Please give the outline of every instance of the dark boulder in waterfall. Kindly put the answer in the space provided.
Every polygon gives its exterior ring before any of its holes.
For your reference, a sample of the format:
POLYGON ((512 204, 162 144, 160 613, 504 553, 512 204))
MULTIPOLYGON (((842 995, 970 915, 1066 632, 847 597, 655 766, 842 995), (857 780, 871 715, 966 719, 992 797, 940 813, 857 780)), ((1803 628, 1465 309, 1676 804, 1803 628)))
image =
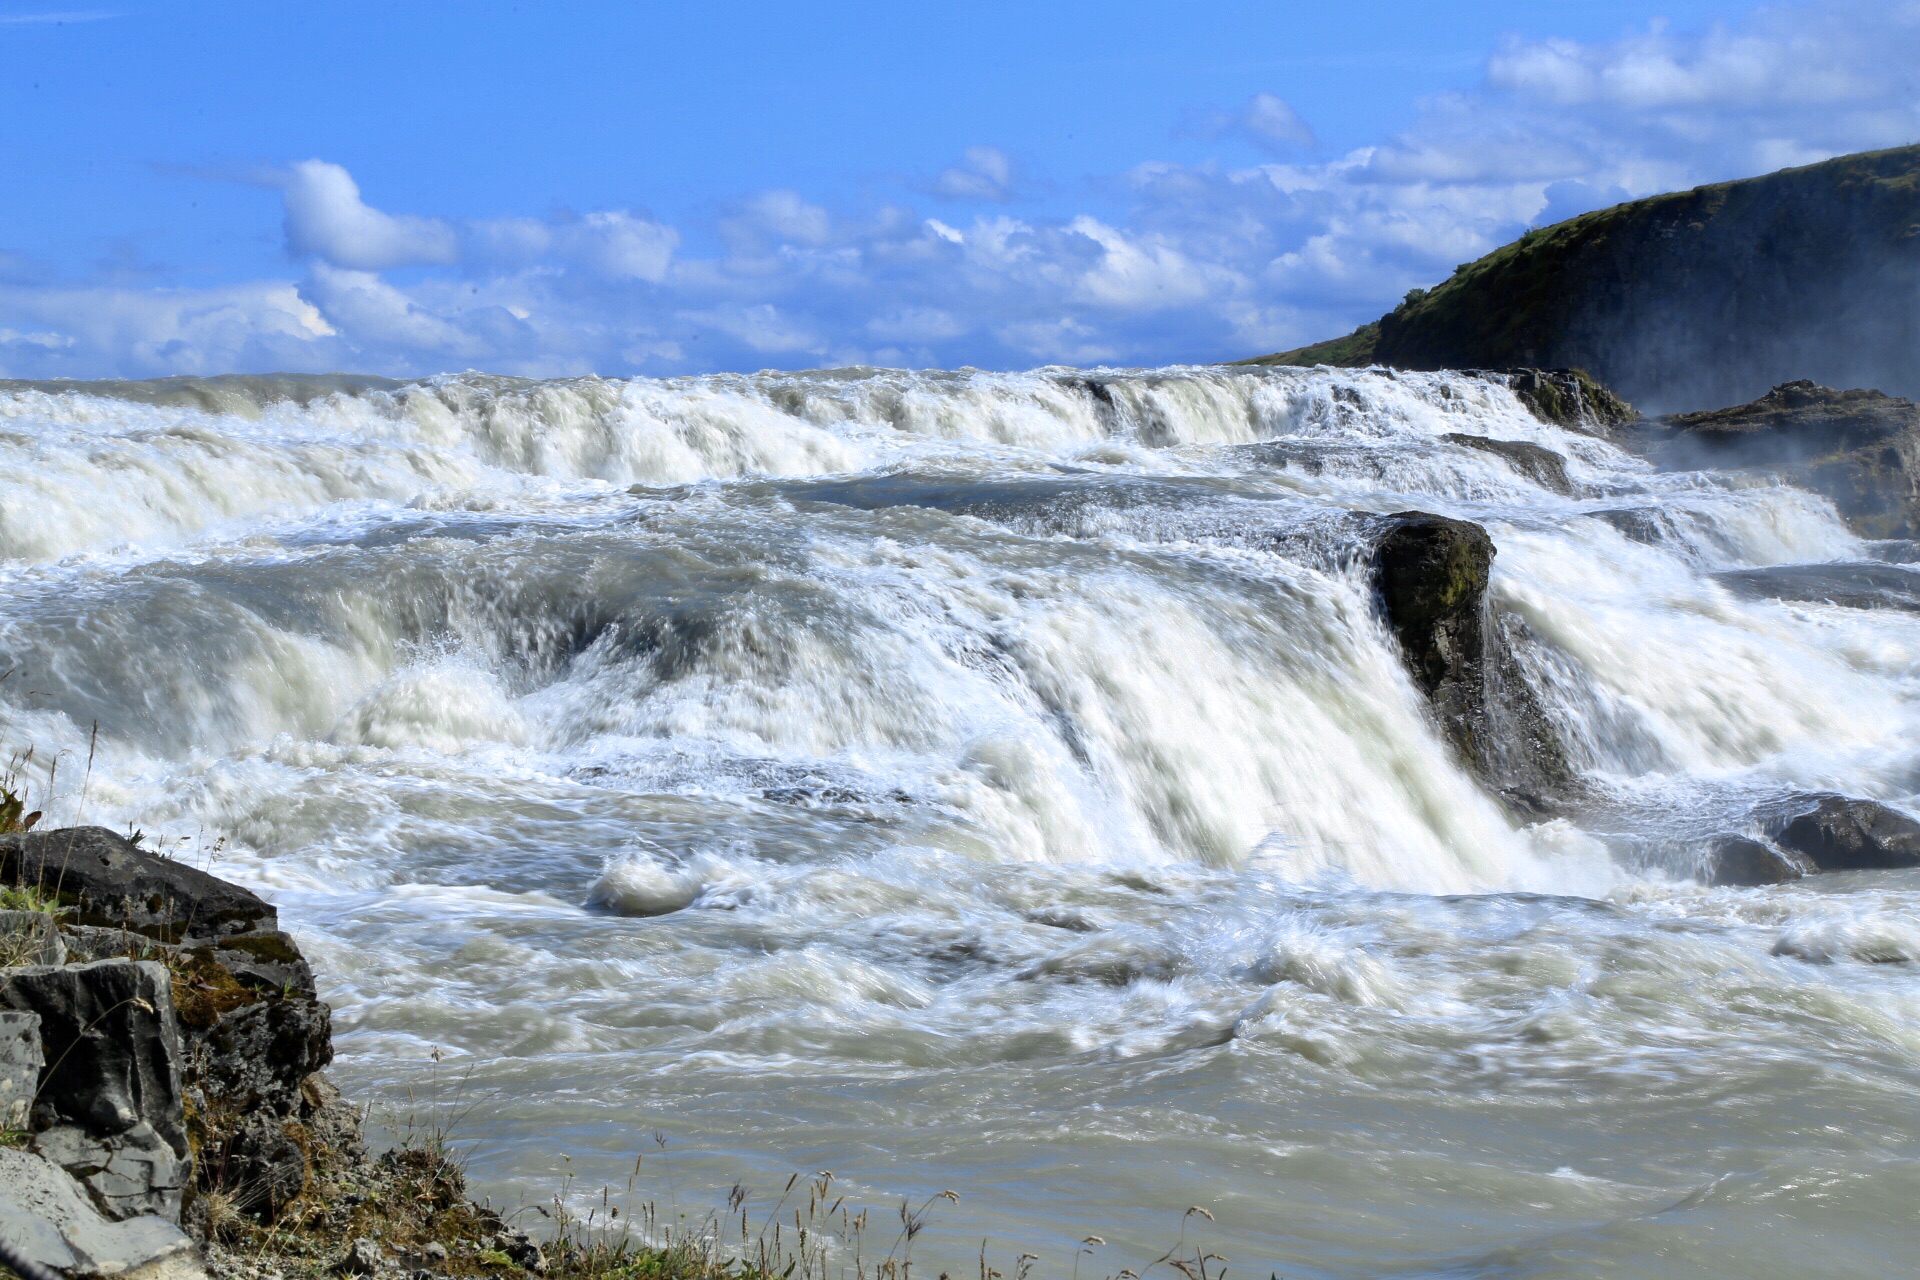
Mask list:
POLYGON ((1486 530, 1474 523, 1412 510, 1388 516, 1373 549, 1372 578, 1383 616, 1399 643, 1404 664, 1428 702, 1446 738, 1463 762, 1513 806, 1533 813, 1545 812, 1573 781, 1559 742, 1520 670, 1506 621, 1495 615, 1487 598, 1495 547, 1486 530))
POLYGON ((1826 793, 1801 794, 1762 806, 1755 815, 1761 834, 1725 834, 1712 839, 1698 874, 1703 883, 1722 886, 1760 886, 1789 882, 1817 872, 1902 869, 1920 866, 1920 822, 1879 802, 1826 793))
POLYGON ((1407 667, 1440 716, 1456 746, 1471 750, 1471 713, 1484 692, 1485 600, 1495 549, 1487 531, 1473 523, 1420 512, 1402 512, 1389 517, 1389 526, 1374 551, 1374 582, 1386 620, 1400 642, 1407 667))
POLYGON ((1743 835, 1725 835, 1716 838, 1709 847, 1707 861, 1700 877, 1704 883, 1719 886, 1759 886, 1790 882, 1818 869, 1802 854, 1786 850, 1766 841, 1743 835))
POLYGON ((1819 871, 1904 869, 1920 866, 1920 822, 1880 802, 1830 794, 1803 796, 1791 807, 1773 817, 1768 834, 1783 850, 1806 857, 1819 871))
POLYGON ((1920 405, 1873 390, 1838 390, 1803 380, 1778 385, 1758 400, 1728 408, 1669 416, 1645 424, 1622 440, 1662 466, 1677 469, 1712 467, 1777 478, 1828 496, 1853 531, 1867 538, 1912 538, 1920 535, 1920 405))

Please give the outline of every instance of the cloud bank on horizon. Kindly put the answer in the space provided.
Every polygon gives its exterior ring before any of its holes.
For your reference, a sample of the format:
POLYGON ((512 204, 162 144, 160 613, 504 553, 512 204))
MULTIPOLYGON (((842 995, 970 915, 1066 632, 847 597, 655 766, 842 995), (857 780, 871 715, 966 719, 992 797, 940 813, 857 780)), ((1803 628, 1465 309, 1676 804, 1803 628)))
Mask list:
POLYGON ((207 287, 9 280, 0 252, 0 376, 122 376, 335 369, 414 375, 469 368, 536 376, 865 365, 1020 367, 1049 363, 1145 365, 1238 358, 1337 335, 1525 229, 1628 198, 1920 139, 1920 2, 1779 7, 1694 33, 1656 26, 1611 42, 1510 39, 1488 54, 1478 86, 1425 101, 1404 132, 1340 156, 1317 155, 1314 127, 1280 96, 1261 92, 1236 109, 1196 112, 1180 127, 1207 137, 1238 136, 1266 158, 1256 165, 1146 163, 1092 181, 1124 215, 1015 216, 1008 206, 1035 179, 990 140, 968 148, 904 199, 833 211, 784 189, 748 194, 700 226, 676 227, 627 208, 489 220, 379 207, 340 163, 304 157, 252 179, 278 188, 287 271, 273 277, 207 287))

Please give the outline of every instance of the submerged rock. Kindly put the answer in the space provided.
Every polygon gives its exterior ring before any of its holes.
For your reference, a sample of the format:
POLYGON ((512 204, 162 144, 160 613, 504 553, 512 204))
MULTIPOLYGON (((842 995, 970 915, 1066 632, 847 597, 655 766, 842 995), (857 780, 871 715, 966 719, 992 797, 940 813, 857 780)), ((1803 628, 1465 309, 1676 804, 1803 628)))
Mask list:
POLYGON ((1717 837, 1711 844, 1701 878, 1704 883, 1717 886, 1759 886, 1790 882, 1818 869, 1803 855, 1786 851, 1771 843, 1741 834, 1717 837))
POLYGON ((1881 608, 1920 613, 1920 572, 1901 565, 1881 563, 1836 564, 1777 565, 1717 572, 1712 577, 1744 599, 1774 599, 1792 602, 1823 603, 1854 608, 1881 608))
POLYGON ((1450 433, 1442 437, 1447 442, 1500 457, 1518 473, 1544 488, 1563 495, 1572 494, 1572 486, 1566 471, 1566 460, 1560 453, 1529 442, 1504 440, 1458 433, 1450 433))

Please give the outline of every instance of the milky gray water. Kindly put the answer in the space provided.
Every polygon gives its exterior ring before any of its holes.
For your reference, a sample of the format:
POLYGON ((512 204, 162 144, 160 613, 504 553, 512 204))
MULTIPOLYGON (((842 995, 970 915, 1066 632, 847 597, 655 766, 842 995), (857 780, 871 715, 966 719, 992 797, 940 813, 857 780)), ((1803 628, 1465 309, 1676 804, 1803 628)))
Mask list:
POLYGON ((195 394, 153 383, 96 394, 0 387, 0 691, 7 748, 35 747, 26 777, 55 820, 133 824, 275 900, 335 1007, 338 1082, 388 1115, 458 1097, 476 1187, 505 1204, 627 1179, 682 1209, 715 1204, 738 1178, 764 1207, 791 1173, 829 1169, 862 1204, 954 1189, 915 1256, 967 1267, 987 1235, 998 1267, 1030 1249, 1042 1276, 1068 1275, 1080 1236, 1105 1237, 1083 1271, 1137 1270, 1172 1241, 1187 1205, 1235 1274, 1298 1277, 1887 1276, 1920 1257, 1920 873, 1850 873, 1763 889, 1704 889, 1691 878, 1705 839, 1795 789, 1832 788, 1912 808, 1920 782, 1920 614, 1738 596, 1712 574, 1763 565, 1899 560, 1901 549, 1859 542, 1814 495, 1702 473, 1660 474, 1596 436, 1541 425, 1496 378, 1375 372, 1185 369, 1097 374, 849 371, 649 381, 240 381, 195 394), (1507 814, 1451 759, 1373 610, 1361 564, 1368 516, 1412 507, 1481 521, 1497 543, 1493 595, 1590 797, 1573 815, 1532 822, 1507 814), (1572 493, 1548 489, 1448 433, 1537 442, 1566 456, 1572 493))

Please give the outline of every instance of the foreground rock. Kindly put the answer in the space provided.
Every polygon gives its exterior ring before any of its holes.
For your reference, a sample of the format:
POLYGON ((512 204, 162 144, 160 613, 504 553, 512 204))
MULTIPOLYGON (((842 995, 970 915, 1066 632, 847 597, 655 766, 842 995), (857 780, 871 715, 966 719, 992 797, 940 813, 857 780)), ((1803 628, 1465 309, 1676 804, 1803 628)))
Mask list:
POLYGON ((357 1118, 319 1074, 332 1056, 330 1014, 296 945, 280 930, 272 907, 245 889, 160 857, 101 827, 0 836, 0 881, 36 894, 49 909, 8 914, 0 928, 12 964, 0 968, 0 1102, 27 1133, 13 1189, 66 1215, 40 1221, 77 1258, 106 1256, 67 1230, 92 1231, 92 1218, 67 1212, 73 1196, 103 1223, 160 1222, 168 1231, 121 1233, 113 1239, 175 1241, 182 1228, 205 1235, 215 1220, 275 1221, 311 1187, 317 1168, 360 1158, 357 1118), (26 1106, 18 1098, 29 1063, 38 1063, 26 1106), (56 1184, 71 1190, 51 1199, 32 1188, 56 1184))
POLYGON ((53 1164, 27 1152, 0 1148, 0 1237, 31 1260, 74 1277, 124 1277, 128 1280, 203 1280, 206 1274, 199 1249, 179 1227, 153 1214, 116 1222, 100 1214, 76 1185, 53 1164))
POLYGON ((1496 617, 1487 596, 1495 550, 1490 536, 1478 524, 1411 510, 1386 517, 1375 542, 1371 574, 1384 619, 1398 641, 1408 671, 1427 700, 1444 735, 1463 762, 1513 806, 1533 814, 1547 811, 1571 788, 1572 776, 1559 742, 1521 672, 1508 628, 1516 624, 1496 617))
POLYGON ((179 1221, 189 1168, 182 1081, 185 1061, 172 1003, 170 974, 160 964, 117 960, 76 965, 21 967, 0 971, 0 1006, 36 1017, 44 1067, 29 1118, 32 1150, 72 1174, 107 1218, 118 1221, 149 1213, 179 1221))
POLYGON ((1650 423, 1627 439, 1660 465, 1672 468, 1714 467, 1781 479, 1828 496, 1854 532, 1873 539, 1912 538, 1920 534, 1920 405, 1873 390, 1837 390, 1804 380, 1778 385, 1757 401, 1729 408, 1670 416, 1650 423))
POLYGON ((1806 798, 1802 811, 1778 818, 1768 834, 1783 848, 1806 858, 1820 871, 1903 869, 1920 866, 1920 822, 1879 802, 1824 794, 1806 798))
POLYGON ((38 890, 63 909, 62 918, 71 924, 121 930, 168 943, 277 929, 277 913, 254 893, 176 861, 152 856, 110 830, 97 827, 76 827, 0 836, 0 883, 38 890))

